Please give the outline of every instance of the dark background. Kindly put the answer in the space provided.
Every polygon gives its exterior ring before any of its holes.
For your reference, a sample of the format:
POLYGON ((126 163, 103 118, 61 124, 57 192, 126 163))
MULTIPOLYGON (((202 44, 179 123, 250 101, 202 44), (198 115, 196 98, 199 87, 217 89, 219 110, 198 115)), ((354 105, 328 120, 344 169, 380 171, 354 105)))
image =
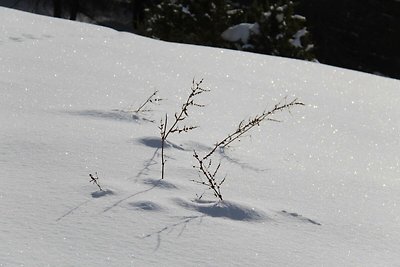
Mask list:
POLYGON ((373 73, 377 73, 399 79, 400 77, 400 1, 390 0, 305 0, 300 2, 300 8, 299 13, 304 14, 307 18, 309 27, 316 45, 316 54, 319 61, 331 65, 373 73))
MULTIPOLYGON (((311 34, 315 49, 314 53, 319 62, 335 66, 377 74, 389 77, 400 79, 400 0, 297 0, 296 13, 305 16, 307 20, 307 27, 311 34)), ((143 34, 143 29, 139 29, 145 19, 144 9, 155 5, 161 1, 153 0, 142 1, 138 0, 21 0, 0 0, 0 5, 41 14, 88 22, 110 27, 120 30, 143 34)), ((257 1, 247 0, 231 1, 243 5, 250 5, 257 1)))

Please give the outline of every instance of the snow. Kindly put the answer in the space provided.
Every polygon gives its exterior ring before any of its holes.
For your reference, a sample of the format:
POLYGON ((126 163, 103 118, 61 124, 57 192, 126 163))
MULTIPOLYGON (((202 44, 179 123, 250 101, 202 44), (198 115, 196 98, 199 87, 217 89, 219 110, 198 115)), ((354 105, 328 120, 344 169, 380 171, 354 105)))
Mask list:
POLYGON ((296 14, 291 16, 293 17, 291 18, 302 21, 306 21, 306 17, 296 14))
POLYGON ((237 42, 241 41, 243 44, 247 44, 251 35, 254 34, 259 34, 259 24, 257 23, 240 23, 240 24, 230 27, 221 34, 221 37, 225 40, 231 42, 237 42))
POLYGON ((396 80, 314 63, 242 52, 163 42, 91 25, 39 16, 0 7, 0 241, 0 266, 394 266, 399 265, 400 235, 399 227, 400 153, 400 83, 396 80), (215 156, 221 162, 220 175, 227 177, 221 189, 225 202, 218 202, 208 190, 201 200, 195 200, 204 190, 204 186, 191 182, 199 176, 193 168, 193 149, 202 154, 236 128, 239 122, 272 107, 287 96, 288 100, 297 97, 307 105, 274 116, 282 123, 265 122, 239 142, 215 156), (190 108, 187 125, 199 125, 198 129, 182 134, 170 135, 166 149, 166 179, 160 180, 159 120, 167 113, 172 117, 188 95, 192 78, 204 78, 204 86, 212 91, 196 99, 206 106, 190 108), (156 89, 164 100, 156 105, 148 105, 152 112, 133 114, 130 109, 141 105, 156 89), (96 172, 104 192, 89 182, 89 175, 96 172))
POLYGON ((280 23, 282 23, 284 18, 284 14, 280 13, 276 15, 276 20, 280 23))
POLYGON ((182 12, 191 16, 192 16, 191 12, 189 10, 188 6, 182 6, 182 12))
POLYGON ((301 38, 307 34, 308 32, 306 28, 302 28, 293 35, 293 39, 290 39, 289 42, 295 47, 301 48, 303 47, 301 43, 301 38))

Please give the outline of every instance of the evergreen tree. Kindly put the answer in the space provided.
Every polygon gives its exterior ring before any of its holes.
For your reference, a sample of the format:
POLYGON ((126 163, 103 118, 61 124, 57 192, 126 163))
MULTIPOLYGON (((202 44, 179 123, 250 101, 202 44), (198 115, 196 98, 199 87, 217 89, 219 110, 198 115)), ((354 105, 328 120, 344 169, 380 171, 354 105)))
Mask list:
POLYGON ((315 59, 312 51, 313 49, 308 32, 305 26, 306 18, 295 14, 293 2, 288 0, 263 1, 254 0, 247 4, 242 1, 206 0, 166 0, 147 9, 144 30, 143 34, 158 39, 175 42, 232 48, 266 54, 311 60, 315 59), (226 38, 233 34, 236 38, 226 38), (246 35, 242 38, 237 38, 242 34, 246 35))
POLYGON ((144 34, 151 37, 163 40, 185 43, 206 45, 211 46, 224 46, 225 41, 221 39, 220 34, 229 26, 234 14, 229 14, 230 6, 229 1, 219 0, 207 1, 209 0, 171 0, 167 1, 163 1, 157 5, 148 9, 146 13, 146 25, 144 34))
POLYGON ((245 18, 248 22, 255 22, 248 41, 244 43, 241 39, 239 45, 242 50, 250 51, 260 53, 294 58, 312 60, 316 60, 313 51, 314 46, 311 42, 310 35, 306 27, 306 18, 300 15, 296 15, 294 10, 295 4, 289 0, 278 0, 271 3, 273 1, 259 1, 255 0, 244 12, 245 18))

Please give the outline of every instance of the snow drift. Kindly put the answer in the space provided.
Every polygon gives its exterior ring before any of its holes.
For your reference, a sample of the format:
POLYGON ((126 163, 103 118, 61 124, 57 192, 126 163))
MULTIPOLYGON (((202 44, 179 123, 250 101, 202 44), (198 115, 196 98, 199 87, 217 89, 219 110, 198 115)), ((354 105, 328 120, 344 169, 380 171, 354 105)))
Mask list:
POLYGON ((226 50, 162 42, 91 25, 49 18, 0 8, 0 208, 0 266, 198 266, 399 266, 400 235, 399 226, 400 152, 400 85, 399 81, 314 63, 226 50), (205 191, 203 187, 190 181, 198 177, 193 168, 193 148, 202 153, 235 129, 238 123, 272 106, 285 97, 301 99, 307 105, 276 116, 282 123, 267 122, 220 155, 221 173, 227 177, 222 189, 226 201, 218 203, 208 191, 199 202, 195 197, 205 191), (207 106, 190 112, 190 123, 200 126, 197 130, 171 137, 167 152, 166 179, 160 180, 160 152, 156 141, 159 136, 158 123, 165 113, 173 114, 187 95, 192 78, 204 78, 204 85, 212 91, 198 99, 207 106), (134 116, 129 111, 141 104, 156 89, 164 100, 158 105, 151 105, 151 112, 134 116), (97 187, 89 183, 89 173, 98 172, 100 182, 106 193, 96 193, 97 187))

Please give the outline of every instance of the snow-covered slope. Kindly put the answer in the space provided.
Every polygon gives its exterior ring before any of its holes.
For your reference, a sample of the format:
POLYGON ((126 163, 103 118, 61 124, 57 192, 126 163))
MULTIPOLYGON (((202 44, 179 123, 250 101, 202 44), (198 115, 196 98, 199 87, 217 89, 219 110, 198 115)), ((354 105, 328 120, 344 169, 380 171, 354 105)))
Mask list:
POLYGON ((393 266, 400 265, 400 166, 400 85, 399 81, 313 63, 232 51, 162 42, 90 25, 49 18, 1 8, 0 17, 0 266, 393 266), (209 191, 198 202, 195 195, 203 193, 204 187, 191 181, 199 178, 194 168, 193 149, 204 154, 214 143, 235 130, 239 122, 272 107, 286 96, 289 101, 296 96, 307 105, 274 116, 283 123, 266 122, 215 158, 221 161, 220 176, 227 175, 221 190, 226 201, 218 203, 209 191), (172 116, 188 95, 193 77, 204 78, 203 86, 212 91, 197 98, 206 107, 191 109, 187 124, 200 126, 189 133, 169 136, 172 144, 166 150, 166 179, 160 180, 159 120, 167 113, 172 116), (150 105, 151 112, 134 116, 130 110, 139 106, 155 89, 164 100, 158 105, 150 105), (89 173, 98 172, 100 184, 108 191, 100 195, 96 186, 89 183, 89 173))

